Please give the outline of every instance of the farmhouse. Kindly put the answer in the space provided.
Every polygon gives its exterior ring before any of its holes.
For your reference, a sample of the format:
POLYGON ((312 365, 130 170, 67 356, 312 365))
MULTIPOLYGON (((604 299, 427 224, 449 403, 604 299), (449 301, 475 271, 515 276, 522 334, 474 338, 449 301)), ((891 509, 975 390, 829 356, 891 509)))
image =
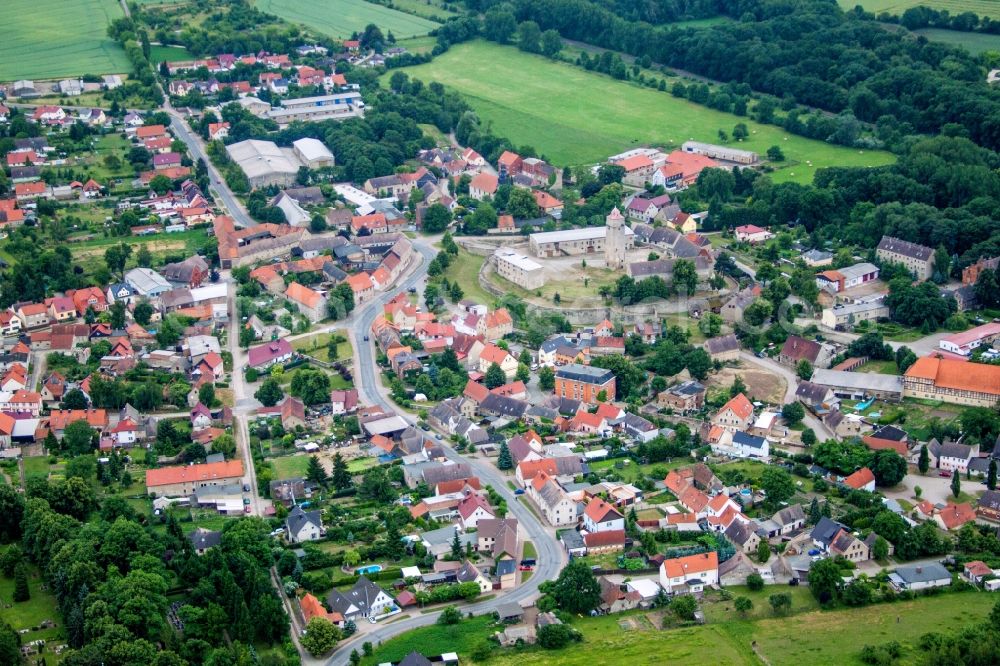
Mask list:
POLYGON ((1000 367, 991 365, 932 357, 919 358, 908 370, 903 377, 904 396, 943 401, 962 405, 992 407, 1000 398, 1000 367))

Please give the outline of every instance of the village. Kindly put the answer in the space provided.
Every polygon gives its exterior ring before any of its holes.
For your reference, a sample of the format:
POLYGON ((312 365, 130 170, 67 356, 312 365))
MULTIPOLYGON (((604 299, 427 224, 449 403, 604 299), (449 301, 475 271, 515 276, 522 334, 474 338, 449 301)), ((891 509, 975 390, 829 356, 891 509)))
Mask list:
MULTIPOLYGON (((433 625, 475 626, 478 654, 567 649, 583 637, 576 622, 616 616, 670 630, 745 616, 765 598, 777 617, 808 596, 818 609, 1000 590, 1000 445, 1000 322, 995 295, 1000 256, 961 262, 956 254, 880 232, 870 244, 839 245, 800 225, 727 218, 721 206, 781 155, 698 141, 632 148, 591 165, 559 168, 529 147, 476 151, 468 132, 432 132, 398 109, 419 108, 423 86, 398 71, 379 86, 388 59, 414 57, 403 47, 373 48, 348 38, 331 48, 308 40, 286 53, 221 53, 188 61, 161 62, 154 79, 164 102, 149 109, 102 102, 130 79, 19 81, 0 87, 0 146, 6 177, 0 183, 0 465, 5 509, 66 514, 87 527, 110 505, 196 563, 184 575, 232 554, 234 534, 254 529, 266 596, 290 630, 255 642, 304 664, 458 664, 471 649, 440 644, 383 662, 381 648, 433 625)), ((82 643, 63 627, 43 563, 11 546, 0 557, 0 569, 35 600, 1 597, 3 604, 47 603, 44 621, 19 628, 21 656, 51 664, 82 643)), ((195 584, 169 588, 166 622, 178 636, 202 631, 195 584)))

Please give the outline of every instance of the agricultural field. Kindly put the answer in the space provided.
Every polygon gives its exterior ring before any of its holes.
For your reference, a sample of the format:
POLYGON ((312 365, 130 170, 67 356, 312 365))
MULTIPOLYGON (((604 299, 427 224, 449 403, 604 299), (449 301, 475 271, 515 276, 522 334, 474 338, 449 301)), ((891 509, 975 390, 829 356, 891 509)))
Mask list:
POLYGON ((738 147, 763 153, 771 146, 779 145, 787 158, 773 174, 774 181, 811 182, 817 168, 832 166, 876 166, 890 163, 895 159, 889 152, 860 150, 833 145, 789 134, 780 128, 704 107, 666 93, 611 79, 606 76, 491 43, 479 41, 457 45, 430 63, 404 70, 427 83, 438 81, 464 94, 485 124, 491 124, 498 134, 510 138, 515 144, 531 146, 558 166, 591 164, 604 160, 608 156, 643 144, 677 147, 686 140, 718 141, 718 130, 730 132, 736 123, 746 122, 751 135, 738 147))
POLYGON ((0 43, 0 80, 9 81, 20 79, 43 79, 86 74, 127 73, 131 68, 124 51, 105 34, 110 21, 123 15, 118 0, 5 0, 4 5, 4 38, 0 43))
POLYGON ((915 34, 923 36, 932 41, 940 42, 964 48, 975 55, 988 51, 1000 51, 1000 35, 982 33, 968 32, 934 28, 927 28, 915 31, 915 34))
POLYGON ((902 15, 907 9, 918 6, 923 6, 938 10, 947 10, 952 16, 971 11, 982 17, 1000 18, 1000 5, 992 0, 838 0, 839 5, 846 10, 851 9, 858 5, 862 6, 865 10, 876 14, 887 13, 894 15, 902 15))
POLYGON ((426 34, 437 27, 437 23, 426 19, 362 0, 256 0, 256 8, 327 35, 339 38, 348 38, 355 32, 361 32, 369 24, 375 24, 385 33, 391 31, 396 38, 403 38, 426 34))

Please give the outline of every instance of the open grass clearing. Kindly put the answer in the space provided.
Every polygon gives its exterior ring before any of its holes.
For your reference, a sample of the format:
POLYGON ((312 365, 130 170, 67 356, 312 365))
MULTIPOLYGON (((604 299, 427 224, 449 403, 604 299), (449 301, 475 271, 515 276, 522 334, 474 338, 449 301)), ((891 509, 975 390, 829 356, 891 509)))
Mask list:
POLYGON ((292 346, 294 350, 301 352, 325 362, 352 358, 352 349, 350 343, 345 340, 346 336, 344 331, 335 331, 315 334, 292 341, 292 346), (337 359, 330 359, 328 353, 328 342, 335 335, 342 339, 338 344, 337 359))
POLYGON ((974 55, 978 55, 987 51, 1000 51, 1000 35, 972 32, 968 32, 934 28, 927 28, 915 31, 915 34, 923 36, 932 41, 944 43, 954 46, 964 48, 974 55))
POLYGON ((775 126, 757 124, 749 119, 709 109, 662 92, 645 88, 493 43, 477 41, 457 45, 428 64, 405 69, 409 75, 427 82, 438 81, 464 94, 485 123, 491 123, 497 134, 510 138, 516 145, 530 145, 559 166, 597 163, 614 154, 643 144, 676 147, 690 139, 717 143, 719 129, 730 132, 736 123, 744 122, 752 134, 738 147, 763 153, 771 146, 779 145, 788 159, 772 174, 775 181, 810 182, 816 169, 828 166, 873 166, 891 163, 895 158, 887 152, 855 150, 793 135, 775 126))
POLYGON ((446 8, 445 3, 438 0, 388 0, 386 4, 389 8, 437 22, 442 23, 450 19, 461 15, 461 12, 446 8))
POLYGON ((490 634, 493 621, 491 617, 481 616, 450 626, 433 625, 414 630, 387 641, 376 648, 372 656, 362 658, 361 662, 362 666, 371 666, 387 662, 399 662, 414 650, 424 655, 438 656, 444 652, 453 651, 463 655, 468 655, 471 649, 490 634))
POLYGON ((169 62, 184 61, 193 59, 192 55, 184 46, 171 46, 155 45, 151 47, 150 60, 155 64, 162 62, 169 62))
POLYGON ((484 290, 480 285, 478 275, 485 258, 480 256, 474 255, 464 249, 460 248, 457 256, 452 256, 451 261, 445 275, 450 282, 458 282, 464 292, 465 298, 469 298, 483 304, 492 304, 495 298, 484 290))
POLYGON ((353 32, 362 32, 368 24, 375 24, 386 34, 390 30, 397 39, 427 34, 438 26, 436 22, 362 0, 256 0, 255 5, 260 10, 280 17, 290 22, 301 24, 320 33, 339 38, 350 38, 353 32))
POLYGON ((897 366, 894 360, 873 360, 866 363, 853 371, 860 373, 873 373, 897 375, 899 374, 897 366))
POLYGON ((121 6, 117 0, 6 0, 3 4, 4 26, 4 38, 0 43, 0 80, 11 81, 18 79, 43 79, 86 74, 127 73, 131 68, 125 53, 106 33, 109 22, 122 16, 121 6))
POLYGON ((285 456, 271 459, 270 462, 274 470, 274 478, 280 480, 294 478, 305 478, 308 467, 309 456, 301 454, 297 455, 285 456))

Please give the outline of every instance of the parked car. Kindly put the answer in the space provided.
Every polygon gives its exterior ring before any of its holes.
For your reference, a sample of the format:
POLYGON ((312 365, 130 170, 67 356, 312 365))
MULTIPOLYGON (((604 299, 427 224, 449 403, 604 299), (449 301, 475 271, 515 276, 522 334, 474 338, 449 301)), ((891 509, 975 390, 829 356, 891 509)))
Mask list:
POLYGON ((948 478, 952 475, 951 471, 947 470, 942 470, 939 472, 939 476, 944 478, 948 478))

